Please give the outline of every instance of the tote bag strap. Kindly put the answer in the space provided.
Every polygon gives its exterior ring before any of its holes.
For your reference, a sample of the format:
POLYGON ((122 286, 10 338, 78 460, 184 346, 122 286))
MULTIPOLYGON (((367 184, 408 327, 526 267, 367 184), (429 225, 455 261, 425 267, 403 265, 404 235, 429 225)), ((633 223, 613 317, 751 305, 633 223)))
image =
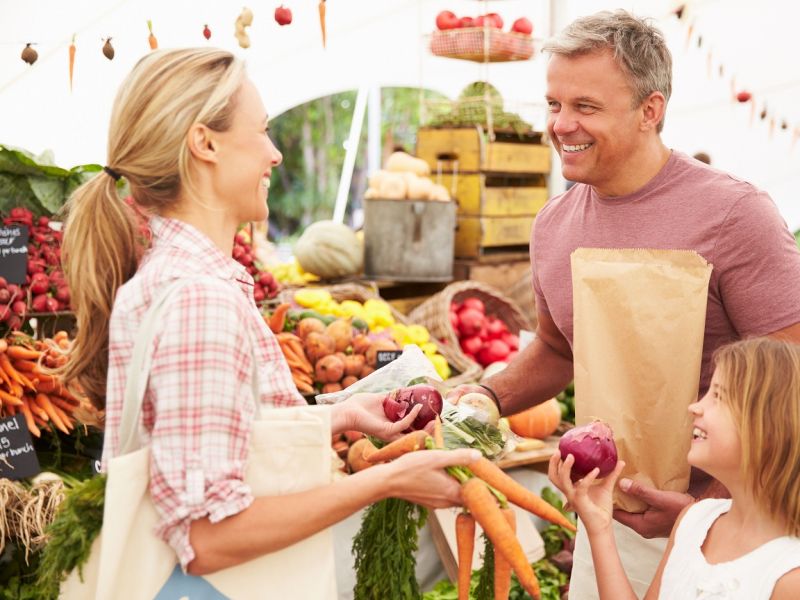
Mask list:
MULTIPOLYGON (((202 281, 204 278, 180 278, 170 283, 164 291, 154 300, 144 316, 138 332, 127 371, 123 406, 120 424, 120 455, 124 455, 139 449, 141 445, 138 430, 142 405, 149 378, 153 355, 151 351, 152 341, 163 322, 163 318, 169 307, 168 299, 187 284, 202 281)), ((253 396, 256 407, 256 414, 260 415, 260 398, 258 378, 258 367, 255 350, 255 342, 251 331, 247 329, 252 342, 253 362, 253 376, 252 380, 253 396)), ((205 280, 214 280, 209 277, 205 280)))

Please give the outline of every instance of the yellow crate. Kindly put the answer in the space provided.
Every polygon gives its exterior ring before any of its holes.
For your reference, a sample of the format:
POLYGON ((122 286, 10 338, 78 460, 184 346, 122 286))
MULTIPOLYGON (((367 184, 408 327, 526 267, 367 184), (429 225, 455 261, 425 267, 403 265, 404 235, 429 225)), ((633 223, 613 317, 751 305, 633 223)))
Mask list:
POLYGON ((529 244, 531 231, 535 216, 531 215, 508 217, 484 217, 462 216, 458 217, 455 239, 455 257, 470 258, 480 257, 489 250, 507 247, 524 247, 529 244))
POLYGON ((549 173, 551 168, 551 152, 550 147, 541 143, 541 134, 527 135, 521 139, 515 134, 496 132, 496 141, 489 141, 488 136, 480 127, 469 128, 419 128, 417 135, 417 156, 428 162, 433 173, 442 172, 486 172, 524 174, 549 173))
POLYGON ((535 179, 487 178, 486 174, 470 174, 464 175, 449 174, 440 176, 439 181, 457 201, 458 215, 485 216, 503 216, 536 215, 548 200, 548 190, 544 185, 543 176, 539 182, 535 179), (528 183, 539 183, 543 185, 510 185, 517 182, 528 183), (500 185, 487 185, 494 183, 500 185))

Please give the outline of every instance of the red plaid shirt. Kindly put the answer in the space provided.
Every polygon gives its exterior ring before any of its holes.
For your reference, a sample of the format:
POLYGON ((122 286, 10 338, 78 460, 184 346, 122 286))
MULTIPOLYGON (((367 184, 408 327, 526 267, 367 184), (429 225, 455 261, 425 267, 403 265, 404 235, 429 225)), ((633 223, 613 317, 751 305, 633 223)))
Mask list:
POLYGON ((255 414, 252 382, 254 354, 257 359, 261 403, 274 407, 303 404, 277 342, 253 302, 253 279, 240 264, 224 254, 200 231, 181 221, 155 217, 150 221, 153 243, 134 277, 120 288, 115 299, 110 326, 104 462, 119 453, 119 430, 127 369, 141 320, 154 298, 175 278, 204 276, 202 280, 184 285, 169 302, 162 330, 156 334, 151 350, 154 354, 139 429, 142 445, 151 445, 150 493, 161 520, 155 533, 173 547, 184 569, 195 556, 188 537, 190 521, 208 516, 213 523, 246 509, 254 499, 249 488, 243 481, 251 429, 255 414))

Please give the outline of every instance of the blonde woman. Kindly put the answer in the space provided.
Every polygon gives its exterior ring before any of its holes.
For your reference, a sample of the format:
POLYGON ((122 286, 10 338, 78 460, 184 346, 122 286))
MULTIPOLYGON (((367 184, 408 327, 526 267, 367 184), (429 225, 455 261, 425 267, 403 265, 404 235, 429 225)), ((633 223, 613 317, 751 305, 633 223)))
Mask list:
MULTIPOLYGON (((184 571, 200 576, 238 565, 310 537, 375 501, 396 496, 435 508, 459 504, 459 486, 442 471, 445 466, 472 462, 475 451, 417 453, 319 488, 285 496, 255 497, 244 481, 250 435, 258 407, 303 405, 278 346, 254 305, 252 277, 231 258, 234 237, 241 222, 266 220, 270 175, 283 159, 268 137, 268 115, 240 60, 226 51, 211 49, 157 50, 141 60, 122 84, 114 105, 109 132, 107 168, 75 192, 69 203, 64 242, 65 267, 79 327, 65 376, 80 383, 95 403, 106 410, 104 464, 120 454, 120 429, 128 368, 142 318, 163 289, 177 280, 188 279, 166 302, 167 307, 148 350, 151 361, 137 434, 150 449, 150 494, 159 519, 155 534, 170 545, 184 571), (137 204, 151 215, 152 243, 142 258, 130 208, 118 197, 116 182, 125 179, 137 204)), ((360 395, 332 408, 331 431, 356 429, 390 439, 407 427, 416 412, 396 425, 386 421, 377 395, 360 395)))
MULTIPOLYGON (((715 369, 708 393, 688 408, 695 422, 688 462, 714 476, 730 491, 731 499, 704 499, 686 507, 679 516, 645 600, 793 600, 800 597, 800 402, 800 345, 764 337, 740 341, 716 350, 714 358, 715 369)), ((622 567, 612 528, 612 492, 624 465, 621 460, 614 472, 596 486, 597 469, 574 485, 569 477, 574 458, 571 454, 562 462, 557 452, 550 461, 549 475, 577 511, 588 534, 601 599, 630 600, 638 599, 622 567)))

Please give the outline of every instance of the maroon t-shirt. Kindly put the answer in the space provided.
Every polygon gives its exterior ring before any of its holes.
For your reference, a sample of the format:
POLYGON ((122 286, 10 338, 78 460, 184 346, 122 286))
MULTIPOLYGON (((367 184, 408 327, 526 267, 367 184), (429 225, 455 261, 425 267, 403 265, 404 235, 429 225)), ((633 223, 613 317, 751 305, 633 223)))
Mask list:
POLYGON ((576 248, 646 248, 696 251, 713 265, 709 289, 700 388, 702 394, 707 389, 712 375, 711 356, 715 349, 724 344, 748 336, 768 334, 800 322, 800 255, 794 238, 770 197, 750 184, 674 150, 667 163, 655 177, 633 194, 610 198, 601 196, 590 185, 578 184, 548 202, 536 217, 531 242, 531 258, 537 307, 547 312, 572 347, 573 340, 573 304, 570 255, 576 248))

